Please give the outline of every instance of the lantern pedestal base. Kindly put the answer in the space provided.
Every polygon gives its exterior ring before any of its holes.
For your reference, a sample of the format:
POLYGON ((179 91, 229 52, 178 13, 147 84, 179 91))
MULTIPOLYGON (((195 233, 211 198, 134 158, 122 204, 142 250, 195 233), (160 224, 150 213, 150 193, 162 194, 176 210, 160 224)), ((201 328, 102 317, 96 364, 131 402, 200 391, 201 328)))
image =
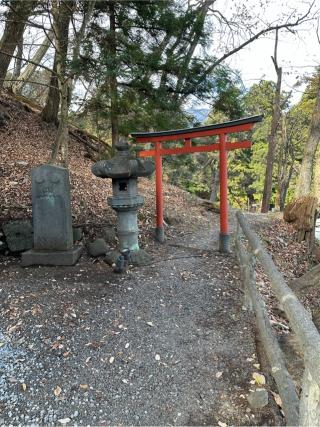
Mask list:
POLYGON ((162 227, 156 227, 155 230, 155 237, 158 242, 163 243, 164 243, 165 239, 164 228, 162 227))
POLYGON ((230 235, 228 234, 221 234, 220 232, 219 239, 219 251, 222 253, 230 253, 230 235))

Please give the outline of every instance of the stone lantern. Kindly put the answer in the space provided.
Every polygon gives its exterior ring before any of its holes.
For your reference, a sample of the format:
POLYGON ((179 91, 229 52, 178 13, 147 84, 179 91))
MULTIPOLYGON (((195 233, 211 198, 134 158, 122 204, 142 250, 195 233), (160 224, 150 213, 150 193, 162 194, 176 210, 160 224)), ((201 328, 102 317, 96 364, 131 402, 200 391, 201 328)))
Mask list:
POLYGON ((154 171, 154 165, 152 161, 145 161, 131 155, 129 142, 121 139, 116 146, 116 154, 112 159, 99 161, 93 164, 92 171, 95 176, 103 178, 112 178, 112 183, 113 195, 107 199, 108 204, 117 212, 117 231, 119 242, 119 251, 122 252, 129 249, 130 250, 133 263, 138 264, 143 261, 145 257, 139 247, 138 236, 137 210, 143 205, 144 201, 143 197, 138 194, 137 183, 138 177, 149 177, 154 171))

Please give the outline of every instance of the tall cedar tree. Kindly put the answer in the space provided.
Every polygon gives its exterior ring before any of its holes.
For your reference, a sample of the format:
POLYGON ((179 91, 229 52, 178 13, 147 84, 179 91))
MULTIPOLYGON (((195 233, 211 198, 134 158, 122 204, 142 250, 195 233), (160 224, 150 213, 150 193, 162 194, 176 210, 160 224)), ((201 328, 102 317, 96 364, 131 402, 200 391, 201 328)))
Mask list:
POLYGON ((315 154, 320 141, 320 73, 319 70, 315 79, 316 83, 316 100, 313 112, 310 126, 309 131, 309 135, 305 145, 304 150, 295 196, 298 197, 296 198, 308 195, 312 189, 312 182, 314 166, 315 154))
POLYGON ((51 154, 50 162, 55 163, 59 163, 59 154, 61 155, 60 160, 66 167, 68 163, 68 141, 69 137, 68 124, 68 109, 69 105, 68 100, 68 90, 69 86, 67 72, 67 57, 69 37, 69 25, 73 11, 74 1, 52 0, 53 29, 55 34, 55 43, 56 55, 55 55, 57 75, 58 85, 60 96, 60 111, 59 126, 55 143, 51 154))
POLYGON ((276 30, 275 40, 274 55, 272 59, 275 69, 277 76, 276 90, 275 90, 273 111, 271 129, 269 140, 268 151, 267 156, 265 177, 263 195, 261 210, 262 213, 266 213, 269 209, 269 205, 272 193, 272 186, 273 182, 272 178, 275 154, 277 138, 277 133, 280 121, 281 115, 281 94, 282 72, 282 68, 278 66, 277 56, 278 42, 278 30, 276 30))
POLYGON ((26 22, 28 19, 37 2, 29 0, 19 1, 11 0, 8 4, 8 10, 6 16, 6 21, 3 35, 0 42, 0 88, 2 87, 13 55, 16 48, 23 37, 23 34, 26 22))
MULTIPOLYGON (((187 9, 177 2, 167 0, 160 2, 140 2, 136 1, 118 2, 108 1, 96 3, 95 16, 104 18, 96 19, 85 42, 85 54, 82 58, 83 73, 88 76, 95 75, 96 94, 87 105, 87 111, 100 113, 102 107, 107 113, 106 118, 111 122, 113 143, 117 140, 119 132, 124 133, 140 128, 168 126, 168 120, 176 118, 184 97, 188 93, 188 87, 205 69, 204 62, 196 52, 196 48, 207 43, 209 35, 205 23, 205 19, 212 1, 206 0, 197 5, 190 5, 187 9), (125 119, 120 125, 119 116, 125 119), (107 15, 109 24, 105 25, 107 15)), ((199 85, 193 94, 201 96, 208 92, 208 87, 214 87, 209 74, 203 84, 199 85)))

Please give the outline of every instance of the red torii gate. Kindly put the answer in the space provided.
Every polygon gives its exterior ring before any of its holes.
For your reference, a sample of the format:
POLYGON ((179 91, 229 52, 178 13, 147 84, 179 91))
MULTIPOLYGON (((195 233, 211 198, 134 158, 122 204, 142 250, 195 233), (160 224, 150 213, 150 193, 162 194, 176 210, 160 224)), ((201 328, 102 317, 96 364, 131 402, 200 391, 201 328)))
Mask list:
POLYGON ((163 199, 162 172, 162 156, 167 155, 174 155, 201 152, 209 152, 219 150, 220 194, 220 227, 219 250, 222 252, 230 252, 229 243, 230 238, 229 234, 228 215, 228 190, 227 151, 242 148, 251 148, 252 144, 250 140, 244 140, 230 143, 227 139, 227 135, 251 130, 255 123, 262 121, 262 116, 259 115, 222 123, 207 126, 182 129, 159 132, 144 133, 140 132, 131 133, 131 137, 135 138, 137 143, 154 143, 154 149, 143 150, 139 152, 139 157, 155 157, 156 177, 156 237, 158 241, 164 242, 163 211, 164 204, 163 199), (205 145, 192 145, 192 139, 202 137, 212 136, 217 134, 219 138, 219 143, 213 143, 205 145), (163 148, 161 143, 171 141, 179 141, 184 140, 184 145, 180 147, 168 148, 163 148))

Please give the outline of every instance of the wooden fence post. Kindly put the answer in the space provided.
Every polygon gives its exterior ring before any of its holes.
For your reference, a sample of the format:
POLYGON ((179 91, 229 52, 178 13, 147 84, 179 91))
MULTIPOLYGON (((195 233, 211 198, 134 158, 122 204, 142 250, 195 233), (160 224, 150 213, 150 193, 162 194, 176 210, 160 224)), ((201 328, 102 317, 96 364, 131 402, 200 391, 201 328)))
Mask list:
POLYGON ((243 302, 243 306, 250 311, 252 311, 252 301, 250 295, 248 284, 250 280, 254 279, 254 272, 253 267, 254 266, 250 265, 252 261, 242 249, 241 238, 241 231, 238 221, 237 225, 235 237, 235 242, 236 252, 238 257, 238 261, 240 266, 240 273, 241 279, 243 286, 244 298, 243 302))
MULTIPOLYGON (((302 388, 300 400, 299 421, 299 426, 320 426, 320 391, 319 382, 317 382, 311 366, 308 359, 308 355, 305 358, 305 369, 302 382, 302 388)), ((319 362, 320 355, 318 354, 313 357, 319 362)), ((314 366, 314 362, 312 365, 314 366)))

